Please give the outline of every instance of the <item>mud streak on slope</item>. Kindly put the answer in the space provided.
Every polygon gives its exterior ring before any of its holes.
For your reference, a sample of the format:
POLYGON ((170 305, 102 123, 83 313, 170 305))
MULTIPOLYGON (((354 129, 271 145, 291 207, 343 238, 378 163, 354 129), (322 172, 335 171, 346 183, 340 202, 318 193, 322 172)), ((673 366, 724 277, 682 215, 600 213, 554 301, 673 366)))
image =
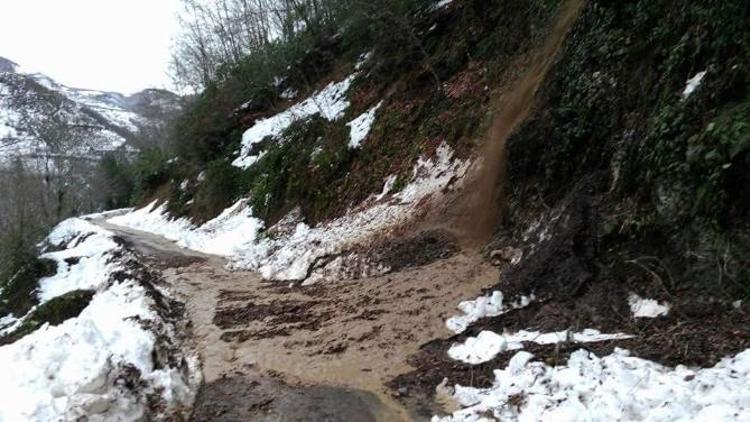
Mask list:
POLYGON ((489 240, 497 223, 500 219, 504 200, 504 187, 506 176, 506 142, 515 129, 520 126, 529 115, 533 107, 536 94, 552 65, 569 31, 575 22, 584 4, 584 0, 569 0, 562 4, 553 28, 542 46, 532 53, 527 64, 520 60, 518 65, 526 68, 523 72, 501 95, 496 106, 498 111, 493 120, 478 154, 479 158, 466 186, 464 196, 458 204, 457 219, 458 233, 464 244, 471 246, 482 246, 489 240))

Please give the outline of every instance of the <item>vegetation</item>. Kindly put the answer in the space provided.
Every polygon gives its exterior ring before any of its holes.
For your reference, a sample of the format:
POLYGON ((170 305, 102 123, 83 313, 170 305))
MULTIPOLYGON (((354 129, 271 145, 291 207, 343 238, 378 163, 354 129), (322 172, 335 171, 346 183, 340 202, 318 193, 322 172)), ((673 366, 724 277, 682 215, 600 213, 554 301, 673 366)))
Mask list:
POLYGON ((565 48, 543 90, 541 109, 509 142, 513 205, 510 223, 532 214, 531 209, 553 207, 584 185, 595 202, 590 211, 602 225, 601 250, 626 262, 646 256, 658 265, 648 268, 661 277, 674 279, 671 288, 697 286, 735 296, 744 288, 740 269, 747 266, 749 205, 746 193, 750 168, 748 96, 750 92, 750 32, 747 28, 750 6, 742 1, 677 2, 634 0, 620 3, 589 1, 565 48), (690 95, 683 94, 688 80, 705 71, 700 86, 690 95))
POLYGON ((21 266, 19 271, 3 282, 0 294, 0 317, 11 314, 17 317, 23 316, 31 310, 38 302, 34 293, 38 286, 38 281, 42 278, 54 275, 57 271, 57 267, 54 261, 43 259, 39 259, 35 256, 28 256, 21 257, 21 261, 16 265, 21 266))
POLYGON ((170 169, 163 183, 138 184, 136 199, 149 198, 161 193, 175 215, 192 217, 195 221, 205 221, 242 196, 251 198, 256 213, 271 222, 299 205, 310 224, 336 216, 371 193, 381 190, 384 178, 396 173, 401 186, 409 179, 414 162, 421 155, 430 155, 441 142, 447 142, 464 155, 469 154, 484 127, 491 89, 501 83, 501 75, 512 59, 531 47, 556 9, 556 1, 519 3, 505 0, 460 2, 451 13, 435 12, 431 0, 336 1, 289 1, 274 19, 248 20, 246 26, 266 25, 244 33, 271 33, 267 26, 298 19, 307 23, 265 43, 253 42, 242 48, 243 54, 233 54, 220 44, 239 45, 226 39, 221 21, 232 16, 246 19, 253 14, 229 1, 227 16, 217 12, 225 3, 214 3, 217 9, 189 6, 189 20, 211 22, 200 34, 193 32, 180 42, 195 48, 177 48, 173 62, 199 63, 198 46, 214 46, 213 61, 201 62, 211 69, 193 70, 193 77, 186 77, 189 66, 178 76, 200 92, 179 120, 167 151, 181 164, 170 169), (247 171, 234 170, 229 164, 238 152, 242 133, 257 120, 290 106, 281 94, 289 90, 298 91, 300 99, 333 80, 339 80, 351 73, 354 63, 366 52, 373 52, 366 68, 367 80, 357 81, 348 94, 353 105, 341 121, 349 121, 392 93, 381 109, 378 122, 365 146, 353 152, 345 148, 346 128, 342 123, 314 119, 294 125, 277 145, 266 142, 266 156, 247 171))
POLYGON ((5 337, 0 337, 0 345, 11 343, 35 331, 46 323, 55 326, 61 324, 67 320, 79 316, 82 311, 88 306, 94 295, 95 291, 85 290, 76 290, 52 299, 37 308, 27 316, 19 328, 13 331, 13 333, 5 337))

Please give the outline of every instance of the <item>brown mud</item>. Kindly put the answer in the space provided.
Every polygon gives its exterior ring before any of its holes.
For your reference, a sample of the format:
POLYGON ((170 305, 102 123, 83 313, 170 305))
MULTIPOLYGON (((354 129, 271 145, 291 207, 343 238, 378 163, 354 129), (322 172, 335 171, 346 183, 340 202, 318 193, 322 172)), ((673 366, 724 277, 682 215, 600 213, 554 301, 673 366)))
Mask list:
POLYGON ((528 117, 534 107, 536 95, 556 58, 558 52, 584 5, 585 0, 568 0, 561 5, 553 27, 542 46, 519 60, 517 64, 520 69, 519 76, 505 87, 500 88, 500 95, 494 107, 497 111, 486 134, 478 153, 478 160, 466 179, 464 192, 451 208, 449 212, 454 215, 456 231, 463 245, 467 247, 481 247, 489 241, 497 224, 502 218, 506 178, 506 141, 512 134, 528 117))
POLYGON ((403 270, 390 275, 302 287, 293 284, 264 282, 256 273, 226 270, 224 259, 182 249, 166 239, 150 234, 97 222, 117 235, 151 265, 160 269, 170 288, 185 305, 190 322, 190 336, 201 358, 204 381, 194 409, 193 420, 300 421, 304 420, 337 421, 394 421, 429 420, 430 413, 419 414, 402 406, 398 400, 413 394, 408 388, 391 389, 386 384, 395 377, 415 370, 406 360, 427 342, 450 335, 444 326, 444 320, 454 314, 456 303, 479 294, 497 279, 499 271, 478 256, 459 253, 450 239, 436 232, 412 240, 433 252, 419 255, 427 265, 411 268, 412 252, 419 249, 401 242, 401 263, 395 255, 389 258, 403 270))

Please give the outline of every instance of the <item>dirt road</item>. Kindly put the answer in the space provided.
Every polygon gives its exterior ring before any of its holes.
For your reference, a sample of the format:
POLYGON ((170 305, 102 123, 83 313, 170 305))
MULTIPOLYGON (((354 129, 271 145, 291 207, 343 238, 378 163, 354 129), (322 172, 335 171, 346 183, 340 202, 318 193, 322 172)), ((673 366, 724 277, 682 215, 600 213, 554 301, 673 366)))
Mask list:
POLYGON ((445 319, 455 313, 456 303, 479 294, 498 280, 497 270, 481 260, 479 256, 459 255, 430 265, 380 277, 306 287, 264 282, 255 272, 227 271, 225 259, 186 250, 161 237, 97 221, 102 226, 122 237, 147 262, 162 272, 171 289, 186 305, 191 324, 191 336, 202 361, 204 380, 193 416, 194 420, 255 421, 399 421, 428 419, 432 403, 421 404, 422 412, 402 408, 394 396, 408 396, 411 392, 385 387, 390 380, 413 369, 406 361, 426 342, 451 335, 442 325, 445 319))

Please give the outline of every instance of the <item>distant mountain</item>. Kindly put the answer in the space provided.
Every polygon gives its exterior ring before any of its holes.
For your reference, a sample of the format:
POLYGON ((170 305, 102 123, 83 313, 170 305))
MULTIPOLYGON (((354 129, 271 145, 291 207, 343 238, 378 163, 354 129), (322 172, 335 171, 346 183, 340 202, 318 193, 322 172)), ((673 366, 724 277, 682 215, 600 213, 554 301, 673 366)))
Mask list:
POLYGON ((7 162, 8 157, 23 156, 37 157, 41 155, 85 159, 95 159, 108 152, 134 152, 147 146, 146 134, 158 131, 169 117, 181 111, 181 97, 166 90, 150 89, 128 96, 118 93, 68 87, 41 73, 23 73, 20 67, 10 60, 0 57, 0 162, 7 162))
POLYGON ((0 57, 0 72, 15 72, 15 70, 18 66, 17 64, 9 60, 2 57, 0 57))

